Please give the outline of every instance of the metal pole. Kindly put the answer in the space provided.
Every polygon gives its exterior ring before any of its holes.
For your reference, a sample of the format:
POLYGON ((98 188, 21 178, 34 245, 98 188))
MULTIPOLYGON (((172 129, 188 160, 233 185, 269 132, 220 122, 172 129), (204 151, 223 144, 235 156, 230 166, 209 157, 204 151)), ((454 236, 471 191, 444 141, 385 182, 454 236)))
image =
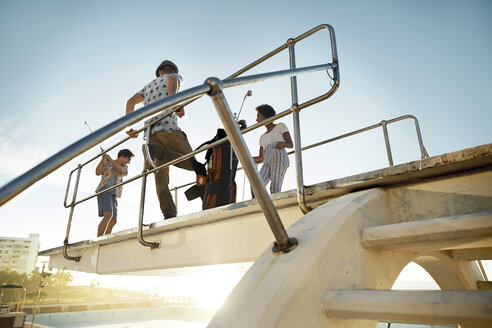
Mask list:
MULTIPOLYGON (((143 175, 142 179, 141 198, 140 206, 139 219, 137 234, 138 239, 140 243, 144 246, 149 247, 152 249, 158 248, 160 244, 157 242, 148 242, 143 239, 143 223, 144 213, 145 195, 146 185, 147 175, 143 175)), ((145 162, 144 164, 144 171, 145 169, 145 162)))
POLYGON ((421 152, 421 157, 422 159, 430 157, 425 148, 423 144, 421 133, 418 121, 416 117, 412 115, 411 117, 414 121, 419 144, 421 152))
POLYGON ((97 130, 93 133, 79 140, 50 157, 45 160, 28 171, 0 188, 0 206, 1 206, 30 186, 72 159, 124 129, 128 125, 136 123, 148 117, 159 113, 170 114, 176 110, 175 108, 165 110, 165 109, 192 98, 208 93, 209 89, 209 85, 199 85, 199 86, 177 93, 142 108, 120 118, 97 130))
POLYGON ((176 186, 174 189, 175 199, 176 214, 177 212, 178 214, 178 189, 176 186))
POLYGON ((295 248, 298 243, 297 239, 288 237, 287 233, 274 206, 272 201, 269 196, 266 189, 257 172, 256 166, 251 156, 240 131, 233 117, 222 90, 223 90, 222 82, 217 78, 210 78, 206 81, 211 87, 210 96, 221 120, 231 143, 247 175, 255 195, 261 207, 269 225, 276 239, 276 243, 274 243, 273 252, 277 253, 282 252, 286 253, 295 248))
POLYGON ((71 171, 69 175, 69 176, 66 189, 64 200, 64 207, 65 207, 68 205, 66 204, 67 200, 69 191, 71 180, 72 175, 74 171, 71 171))
POLYGON ((242 197, 242 201, 244 201, 245 195, 245 189, 246 179, 246 175, 244 171, 243 178, 243 184, 242 197))
MULTIPOLYGON (((338 57, 337 50, 335 32, 332 26, 324 24, 317 27, 316 30, 327 29, 330 35, 330 42, 332 53, 332 57, 333 81, 334 83, 328 92, 320 96, 307 101, 303 103, 298 105, 299 110, 301 110, 331 97, 337 90, 339 86, 340 82, 340 77, 338 57)), ((295 43, 308 36, 302 35, 295 39, 295 43)))
POLYGON ((389 164, 391 166, 393 166, 393 161, 390 144, 387 129, 387 123, 386 121, 382 121, 381 124, 383 131, 386 147, 389 164))
MULTIPOLYGON (((299 110, 297 106, 298 104, 297 76, 293 76, 290 78, 291 82, 291 95, 293 115, 294 135, 295 158, 296 164, 297 193, 298 197, 298 203, 301 210, 304 214, 308 213, 311 209, 306 203, 305 196, 305 189, 303 179, 302 154, 301 147, 300 125, 299 110)), ((296 67, 295 59, 294 40, 290 38, 287 42, 289 50, 289 55, 290 69, 295 69, 296 67)))
POLYGON ((43 263, 42 272, 41 272, 39 284, 38 289, 38 293, 35 306, 33 309, 33 315, 31 324, 31 328, 33 328, 36 312, 39 302, 41 287, 42 289, 42 281, 44 273, 45 265, 45 263, 43 263))
POLYGON ((250 96, 252 95, 252 91, 250 90, 248 90, 246 94, 245 94, 239 111, 236 118, 236 121, 239 121, 239 118, 245 101, 246 97, 250 96))
POLYGON ((23 300, 22 309, 24 309, 25 305, 25 301, 27 290, 26 292, 26 288, 23 287, 24 293, 24 299, 23 300))
POLYGON ((63 253, 64 258, 77 262, 80 260, 80 256, 72 257, 67 254, 68 242, 73 214, 75 206, 74 203, 75 203, 79 184, 81 171, 82 167, 81 168, 80 164, 77 170, 77 176, 74 188, 71 207, 67 227, 66 236, 64 242, 63 250, 62 255, 63 253))
POLYGON ((477 260, 477 262, 479 266, 480 269, 485 281, 488 281, 488 278, 486 272, 484 268, 481 260, 477 260))

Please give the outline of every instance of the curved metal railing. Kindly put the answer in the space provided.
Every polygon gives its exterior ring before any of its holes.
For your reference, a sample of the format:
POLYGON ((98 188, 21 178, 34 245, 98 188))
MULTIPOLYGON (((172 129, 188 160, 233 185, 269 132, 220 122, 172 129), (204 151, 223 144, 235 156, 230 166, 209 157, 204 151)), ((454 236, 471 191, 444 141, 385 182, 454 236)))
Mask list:
MULTIPOLYGON (((357 130, 332 138, 302 148, 302 150, 306 150, 328 143, 364 132, 380 127, 382 127, 384 136, 387 153, 388 158, 389 166, 394 166, 391 148, 389 140, 389 136, 387 130, 387 125, 406 119, 410 119, 414 121, 418 141, 421 155, 421 159, 428 158, 430 157, 423 143, 421 132, 418 120, 415 116, 409 114, 402 116, 398 117, 388 120, 384 120, 379 123, 374 124, 361 129, 357 130)), ((288 153, 291 154, 292 152, 288 153)))
MULTIPOLYGON (((138 237, 141 244, 152 248, 159 247, 158 243, 149 243, 143 239, 143 215, 145 196, 146 177, 157 170, 187 159, 202 151, 206 150, 227 141, 231 142, 246 173, 255 194, 276 239, 274 252, 287 252, 297 245, 295 238, 289 238, 274 206, 256 171, 256 167, 241 135, 293 112, 294 122, 295 146, 299 203, 302 211, 307 212, 310 208, 305 204, 302 166, 299 115, 300 110, 331 97, 339 87, 339 68, 334 29, 329 25, 324 24, 314 28, 294 39, 289 39, 286 43, 225 79, 210 78, 203 84, 175 94, 149 105, 120 118, 72 144, 12 181, 0 189, 0 207, 33 184, 74 158, 131 125, 157 114, 171 115, 179 108, 206 94, 210 96, 227 133, 228 137, 201 149, 183 156, 152 170, 146 171, 119 184, 78 201, 77 200, 77 191, 82 168, 93 160, 128 140, 130 136, 115 144, 104 152, 81 164, 70 173, 64 203, 65 207, 71 207, 64 244, 63 256, 68 259, 78 261, 81 257, 72 257, 67 254, 68 240, 74 209, 77 204, 142 177, 142 189, 139 220, 138 237), (240 131, 233 117, 222 89, 284 77, 290 77, 292 106, 288 109, 271 118, 240 131), (328 30, 330 35, 332 61, 325 64, 296 68, 294 46, 298 42, 322 30, 328 30), (333 72, 332 83, 329 90, 324 94, 299 105, 297 101, 297 75, 328 70, 333 72), (286 49, 289 49, 289 59, 290 69, 254 75, 238 77, 240 75, 286 49), (72 203, 66 204, 73 172, 78 172, 72 197, 72 203)), ((147 126, 138 131, 144 130, 147 126)))

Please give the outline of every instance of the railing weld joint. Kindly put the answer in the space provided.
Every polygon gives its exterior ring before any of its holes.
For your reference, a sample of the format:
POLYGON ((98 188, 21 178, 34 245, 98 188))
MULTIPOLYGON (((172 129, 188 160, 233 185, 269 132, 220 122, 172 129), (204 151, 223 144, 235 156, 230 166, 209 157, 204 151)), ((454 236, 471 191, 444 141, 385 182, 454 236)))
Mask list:
POLYGON ((212 96, 222 91, 223 89, 223 84, 221 80, 219 78, 215 77, 208 77, 210 78, 206 79, 205 84, 208 84, 211 88, 210 92, 207 94, 210 96, 212 96))
POLYGON ((292 113, 296 112, 300 112, 300 109, 298 104, 297 103, 293 103, 290 109, 290 110, 292 113))

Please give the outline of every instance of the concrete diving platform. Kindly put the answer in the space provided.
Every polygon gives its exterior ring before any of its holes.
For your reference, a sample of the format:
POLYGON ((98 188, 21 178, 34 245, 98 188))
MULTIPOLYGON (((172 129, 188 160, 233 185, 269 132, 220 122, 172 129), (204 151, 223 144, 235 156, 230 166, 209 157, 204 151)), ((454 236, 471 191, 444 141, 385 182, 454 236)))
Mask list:
MULTIPOLYGON (((56 268, 103 274, 130 274, 159 275, 174 274, 178 269, 221 264, 251 262, 256 260, 267 248, 271 248, 274 238, 270 229, 256 200, 241 202, 182 216, 168 220, 156 222, 146 228, 143 235, 146 241, 160 243, 160 248, 152 249, 142 246, 137 239, 137 228, 129 229, 94 239, 70 244, 68 250, 69 256, 82 256, 79 262, 67 260, 62 255, 63 246, 42 251, 38 255, 50 257, 50 266, 56 268)), ((448 176, 465 175, 472 171, 489 171, 492 167, 492 143, 373 171, 311 185, 306 187, 306 200, 309 206, 315 208, 338 197, 357 191, 374 188, 403 188, 407 186, 435 180, 444 179, 448 176)), ((271 196, 286 229, 304 215, 298 207, 296 190, 288 190, 271 196)))

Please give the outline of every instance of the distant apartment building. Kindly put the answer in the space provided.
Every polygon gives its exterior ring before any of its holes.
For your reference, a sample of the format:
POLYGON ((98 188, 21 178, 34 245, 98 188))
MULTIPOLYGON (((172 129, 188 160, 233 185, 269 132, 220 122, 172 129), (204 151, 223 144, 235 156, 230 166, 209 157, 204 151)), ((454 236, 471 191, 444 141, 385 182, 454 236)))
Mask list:
POLYGON ((39 234, 29 234, 29 238, 24 238, 0 237, 0 270, 14 270, 21 273, 29 273, 35 269, 38 256, 39 246, 39 234))

